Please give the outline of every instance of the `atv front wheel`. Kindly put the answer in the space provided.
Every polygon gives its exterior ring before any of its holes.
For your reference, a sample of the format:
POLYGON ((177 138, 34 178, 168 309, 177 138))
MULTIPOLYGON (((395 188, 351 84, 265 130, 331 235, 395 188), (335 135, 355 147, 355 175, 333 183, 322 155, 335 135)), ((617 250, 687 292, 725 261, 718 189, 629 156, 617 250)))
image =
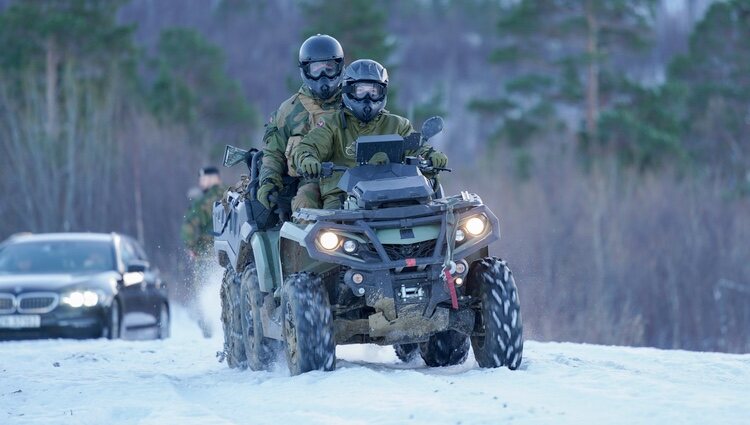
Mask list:
POLYGON ((429 340, 420 344, 420 353, 426 365, 433 367, 441 367, 462 364, 466 359, 468 355, 470 345, 469 338, 465 335, 459 332, 452 330, 447 330, 431 336, 429 340))
POLYGON ((240 290, 241 314, 244 346, 248 367, 253 370, 268 370, 273 361, 276 350, 276 341, 264 336, 261 315, 263 301, 255 266, 250 264, 245 267, 242 276, 240 290))
POLYGON ((246 368, 246 358, 244 345, 242 337, 242 329, 240 313, 239 280, 235 272, 231 268, 227 268, 225 272, 221 287, 220 294, 222 310, 221 318, 224 332, 224 352, 227 363, 230 368, 246 368))
POLYGON ((281 296, 283 337, 288 365, 291 374, 296 375, 315 370, 331 371, 335 369, 335 344, 332 315, 329 300, 320 278, 313 274, 305 273, 293 274, 285 281, 281 296))
POLYGON ((492 257, 487 257, 472 264, 467 283, 473 295, 480 297, 482 309, 476 316, 474 332, 471 341, 476 359, 480 367, 487 368, 506 366, 513 371, 521 365, 523 346, 523 329, 517 288, 512 274, 505 261, 492 257))

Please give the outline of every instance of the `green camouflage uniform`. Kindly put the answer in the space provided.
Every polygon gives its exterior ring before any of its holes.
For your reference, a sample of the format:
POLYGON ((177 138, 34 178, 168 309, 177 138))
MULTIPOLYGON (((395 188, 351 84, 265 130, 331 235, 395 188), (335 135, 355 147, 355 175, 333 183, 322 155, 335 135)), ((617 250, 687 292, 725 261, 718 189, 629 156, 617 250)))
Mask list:
POLYGON ((198 255, 204 255, 210 253, 213 247, 213 208, 215 200, 220 202, 227 188, 222 185, 214 185, 207 190, 204 194, 193 201, 184 217, 184 220, 181 231, 181 235, 187 249, 198 255))
POLYGON ((197 321, 205 337, 210 337, 212 332, 210 323, 206 318, 197 303, 199 293, 204 283, 208 281, 211 270, 217 265, 213 252, 213 210, 214 202, 221 201, 227 188, 220 183, 211 187, 193 200, 184 217, 184 221, 181 230, 181 235, 186 248, 195 255, 189 261, 184 291, 190 316, 197 321))
MULTIPOLYGON (((365 135, 398 134, 405 137, 415 131, 408 119, 390 113, 385 110, 372 120, 366 123, 359 120, 347 109, 342 109, 343 113, 332 114, 326 117, 324 124, 310 131, 299 144, 293 153, 295 166, 299 167, 303 159, 311 156, 322 162, 332 162, 336 165, 351 167, 356 166, 355 147, 354 143, 359 136, 365 135)), ((337 186, 342 174, 335 172, 332 177, 320 180, 320 192, 325 209, 340 209, 342 192, 337 186)), ((317 208, 316 204, 304 202, 307 197, 301 197, 302 188, 296 195, 302 199, 293 202, 301 208, 317 208)), ((419 155, 426 155, 433 151, 431 147, 425 144, 415 153, 419 155)), ((407 152, 406 155, 413 155, 415 152, 407 152)))
MULTIPOLYGON (((292 151, 312 128, 322 124, 324 117, 339 110, 341 103, 341 95, 339 90, 330 98, 322 102, 314 98, 309 88, 302 86, 298 92, 280 105, 267 124, 264 136, 263 160, 260 172, 260 180, 261 184, 272 182, 278 189, 282 189, 282 176, 286 174, 294 177, 298 176, 296 169, 292 163, 292 151)), ((311 205, 321 206, 318 182, 303 180, 300 189, 306 198, 306 202, 311 205)), ((297 210, 293 204, 292 209, 297 210)))

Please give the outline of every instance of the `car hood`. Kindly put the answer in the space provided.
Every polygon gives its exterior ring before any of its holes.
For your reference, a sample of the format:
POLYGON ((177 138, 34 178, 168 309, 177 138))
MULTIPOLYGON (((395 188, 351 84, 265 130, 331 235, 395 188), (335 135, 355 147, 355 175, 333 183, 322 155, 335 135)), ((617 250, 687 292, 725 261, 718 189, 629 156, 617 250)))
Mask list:
POLYGON ((0 292, 11 293, 17 293, 35 291, 58 291, 68 287, 76 287, 80 286, 93 287, 110 287, 116 282, 118 275, 116 272, 103 272, 101 273, 67 274, 18 274, 0 275, 0 292))

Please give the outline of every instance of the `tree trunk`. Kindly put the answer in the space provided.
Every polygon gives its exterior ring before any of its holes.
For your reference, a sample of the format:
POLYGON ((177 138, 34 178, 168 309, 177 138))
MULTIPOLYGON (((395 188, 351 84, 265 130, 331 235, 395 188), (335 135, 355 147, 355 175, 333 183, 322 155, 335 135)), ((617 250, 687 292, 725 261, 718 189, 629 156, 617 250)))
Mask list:
POLYGON ((598 35, 599 27, 595 11, 595 0, 586 0, 586 7, 587 33, 587 60, 586 101, 586 128, 588 138, 592 146, 596 147, 598 143, 599 94, 599 64, 598 35))
POLYGON ((81 121, 86 119, 81 114, 80 102, 82 94, 85 90, 76 79, 73 61, 67 61, 64 67, 63 82, 65 114, 65 131, 62 140, 66 143, 65 158, 65 173, 66 181, 64 193, 62 229, 67 232, 77 228, 79 218, 76 213, 76 204, 77 194, 80 187, 78 178, 79 172, 78 156, 85 154, 80 151, 81 143, 80 138, 86 136, 78 133, 81 127, 81 121))
POLYGON ((142 160, 141 155, 140 142, 137 137, 134 140, 134 151, 132 155, 133 161, 132 159, 134 182, 133 181, 136 233, 137 239, 140 244, 145 245, 145 235, 143 213, 141 179, 141 164, 142 160))
POLYGON ((58 115, 57 92, 57 84, 58 78, 57 71, 60 58, 56 43, 51 36, 46 43, 46 112, 47 118, 45 130, 48 138, 52 140, 57 137, 58 129, 58 115))

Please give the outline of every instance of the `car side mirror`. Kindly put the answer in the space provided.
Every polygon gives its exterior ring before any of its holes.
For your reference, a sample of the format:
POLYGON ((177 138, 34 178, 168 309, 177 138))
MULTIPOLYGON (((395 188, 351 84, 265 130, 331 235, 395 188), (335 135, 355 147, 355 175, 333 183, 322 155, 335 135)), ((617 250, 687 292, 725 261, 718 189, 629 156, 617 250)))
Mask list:
POLYGON ((127 264, 126 271, 128 273, 144 273, 149 267, 149 263, 146 261, 138 260, 134 260, 127 264))
POLYGON ((434 136, 442 131, 444 123, 443 118, 439 116, 435 116, 426 120, 422 125, 421 132, 423 140, 428 140, 434 136))

